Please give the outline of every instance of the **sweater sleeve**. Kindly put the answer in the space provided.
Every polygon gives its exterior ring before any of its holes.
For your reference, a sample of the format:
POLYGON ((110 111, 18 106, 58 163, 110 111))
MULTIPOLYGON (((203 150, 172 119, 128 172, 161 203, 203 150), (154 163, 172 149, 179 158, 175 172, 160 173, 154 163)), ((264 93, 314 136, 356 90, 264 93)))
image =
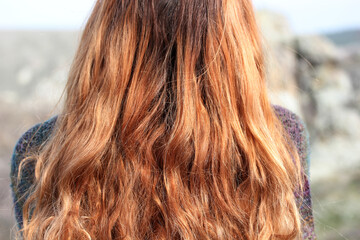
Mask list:
POLYGON ((304 185, 302 193, 294 193, 299 207, 300 214, 302 218, 302 229, 303 239, 310 240, 316 239, 314 224, 311 195, 310 186, 310 153, 311 155, 310 147, 310 138, 308 130, 305 123, 298 115, 291 111, 285 108, 280 106, 274 105, 275 112, 283 124, 283 125, 293 141, 294 142, 298 152, 303 170, 304 185))
POLYGON ((12 194, 13 202, 14 206, 15 218, 19 229, 22 229, 23 225, 23 217, 22 212, 24 204, 29 195, 28 191, 33 184, 34 180, 34 174, 35 162, 30 159, 28 162, 25 163, 21 169, 21 174, 19 171, 24 159, 31 153, 37 150, 44 141, 46 141, 50 134, 53 126, 58 116, 56 116, 42 123, 37 124, 25 132, 20 138, 15 145, 11 159, 10 180, 10 186, 12 194))

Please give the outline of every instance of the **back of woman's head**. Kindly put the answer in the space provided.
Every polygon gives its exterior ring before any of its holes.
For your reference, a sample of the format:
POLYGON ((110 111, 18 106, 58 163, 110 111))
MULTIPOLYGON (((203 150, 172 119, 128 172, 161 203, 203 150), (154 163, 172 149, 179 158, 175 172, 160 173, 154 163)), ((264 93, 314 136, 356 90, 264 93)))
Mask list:
POLYGON ((300 233, 300 221, 294 195, 301 182, 298 156, 278 120, 268 99, 264 77, 263 56, 251 0, 98 0, 84 30, 68 79, 64 109, 58 118, 51 137, 36 156, 36 182, 24 209, 24 225, 23 234, 26 239, 256 239, 292 239, 300 233))

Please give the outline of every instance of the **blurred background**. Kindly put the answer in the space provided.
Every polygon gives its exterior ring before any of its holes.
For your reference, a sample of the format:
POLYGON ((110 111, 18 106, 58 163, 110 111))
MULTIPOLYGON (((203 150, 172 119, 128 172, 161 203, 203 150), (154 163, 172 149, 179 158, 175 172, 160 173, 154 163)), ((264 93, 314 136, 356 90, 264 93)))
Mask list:
MULTIPOLYGON (((285 106, 303 118, 310 132, 311 156, 310 178, 316 231, 319 239, 360 239, 360 62, 360 0, 254 0, 258 22, 261 28, 267 61, 269 92, 273 103, 285 106)), ((61 1, 31 0, 0 0, 0 123, 3 127, 0 136, 0 240, 13 239, 13 233, 16 229, 12 207, 12 200, 9 184, 10 158, 16 142, 23 133, 36 123, 44 121, 57 113, 62 105, 58 101, 65 85, 69 68, 78 43, 81 30, 92 8, 94 0, 61 1)))

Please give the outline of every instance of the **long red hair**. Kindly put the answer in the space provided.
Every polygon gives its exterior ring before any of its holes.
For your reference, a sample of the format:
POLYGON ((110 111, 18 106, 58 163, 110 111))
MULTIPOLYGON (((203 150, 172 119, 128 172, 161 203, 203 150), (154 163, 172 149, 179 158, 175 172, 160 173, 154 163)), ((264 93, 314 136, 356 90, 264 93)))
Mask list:
POLYGON ((84 30, 67 82, 64 109, 59 115, 52 135, 39 153, 30 158, 36 159, 35 183, 23 209, 24 221, 23 235, 25 239, 187 239, 293 239, 300 236, 300 218, 294 194, 302 185, 299 157, 294 146, 277 117, 267 95, 262 47, 251 0, 98 0, 84 30))

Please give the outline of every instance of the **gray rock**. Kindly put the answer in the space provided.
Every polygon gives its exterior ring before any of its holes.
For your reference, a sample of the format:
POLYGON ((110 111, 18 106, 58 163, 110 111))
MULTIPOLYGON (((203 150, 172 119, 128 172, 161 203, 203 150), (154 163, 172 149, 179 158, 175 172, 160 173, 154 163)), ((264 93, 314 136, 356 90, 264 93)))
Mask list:
POLYGON ((313 64, 320 64, 328 62, 339 62, 343 58, 344 52, 340 49, 335 46, 330 40, 324 37, 316 35, 311 35, 307 36, 301 36, 296 39, 295 43, 295 47, 299 55, 307 60, 313 64))
POLYGON ((295 36, 292 31, 286 18, 281 14, 270 11, 264 10, 259 10, 256 14, 257 21, 259 25, 262 35, 268 43, 272 44, 276 43, 277 44, 290 44, 294 40, 295 36))

